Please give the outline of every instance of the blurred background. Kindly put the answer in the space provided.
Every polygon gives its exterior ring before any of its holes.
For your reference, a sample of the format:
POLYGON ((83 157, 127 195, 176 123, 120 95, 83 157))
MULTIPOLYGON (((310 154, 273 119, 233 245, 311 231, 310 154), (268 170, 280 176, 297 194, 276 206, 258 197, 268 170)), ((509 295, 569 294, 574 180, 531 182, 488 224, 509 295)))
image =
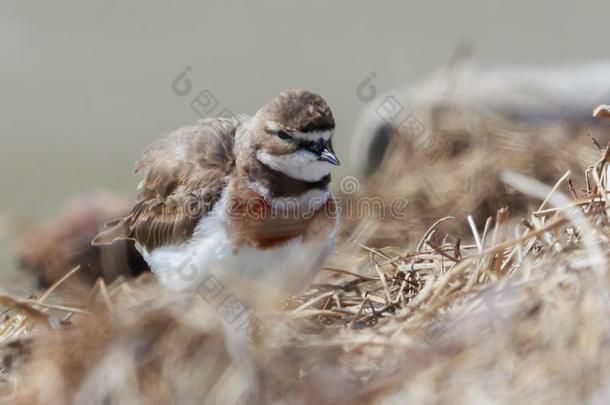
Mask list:
MULTIPOLYGON (((164 5, 141 0, 126 2, 111 0, 105 2, 6 0, 0 3, 0 185, 2 189, 0 216, 10 237, 22 221, 41 220, 55 213, 67 198, 96 189, 111 189, 132 196, 138 179, 130 173, 141 150, 160 135, 201 118, 189 103, 202 91, 209 90, 218 106, 205 116, 216 116, 226 109, 233 113, 252 113, 281 89, 303 87, 321 93, 331 105, 337 121, 336 147, 344 164, 338 171, 339 176, 351 173, 360 162, 350 161, 352 136, 358 120, 367 103, 357 96, 357 87, 374 73, 373 84, 379 94, 417 81, 449 63, 462 51, 479 65, 527 64, 547 66, 591 62, 607 58, 607 20, 610 2, 520 1, 479 0, 458 2, 388 1, 373 3, 361 1, 263 1, 186 1, 164 5), (182 96, 172 90, 172 82, 184 71, 191 86, 189 94, 182 96)), ((2 247, 2 269, 11 268, 5 237, 2 247)))

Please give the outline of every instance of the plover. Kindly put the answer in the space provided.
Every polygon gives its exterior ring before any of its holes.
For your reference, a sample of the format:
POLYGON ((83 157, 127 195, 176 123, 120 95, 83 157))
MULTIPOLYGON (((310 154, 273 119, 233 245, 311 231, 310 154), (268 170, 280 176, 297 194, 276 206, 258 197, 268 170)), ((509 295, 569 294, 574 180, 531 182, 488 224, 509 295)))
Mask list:
POLYGON ((335 122, 330 108, 321 96, 307 90, 289 90, 281 93, 250 117, 245 115, 229 118, 203 119, 191 126, 183 127, 151 145, 136 164, 136 171, 144 174, 138 188, 137 202, 129 214, 108 224, 109 229, 102 232, 93 240, 93 244, 107 244, 124 239, 134 239, 147 263, 165 285, 178 290, 197 288, 203 284, 213 287, 215 283, 236 282, 255 283, 292 292, 305 286, 322 262, 333 249, 338 220, 336 204, 330 192, 331 168, 339 163, 332 146, 335 122))

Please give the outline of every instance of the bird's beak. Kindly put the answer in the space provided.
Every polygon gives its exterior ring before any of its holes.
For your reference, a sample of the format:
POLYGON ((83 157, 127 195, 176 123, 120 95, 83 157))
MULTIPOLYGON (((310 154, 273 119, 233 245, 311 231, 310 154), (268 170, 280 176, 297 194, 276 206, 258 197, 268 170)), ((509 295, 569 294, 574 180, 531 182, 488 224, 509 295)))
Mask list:
POLYGON ((337 157, 331 145, 330 141, 323 141, 316 144, 315 150, 318 154, 318 160, 327 162, 337 166, 339 166, 340 162, 337 157))
POLYGON ((319 158, 319 160, 328 162, 334 165, 339 166, 340 162, 333 151, 329 149, 324 149, 321 154, 319 158))

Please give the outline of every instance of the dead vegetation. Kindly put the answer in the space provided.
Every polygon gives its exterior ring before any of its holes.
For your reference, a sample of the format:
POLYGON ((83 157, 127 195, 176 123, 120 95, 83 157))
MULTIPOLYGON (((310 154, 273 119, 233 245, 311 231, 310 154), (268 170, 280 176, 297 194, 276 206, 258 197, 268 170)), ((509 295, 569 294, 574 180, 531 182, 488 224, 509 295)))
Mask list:
POLYGON ((60 294, 52 304, 46 301, 61 289, 64 278, 41 296, 22 300, 3 295, 0 304, 7 308, 0 326, 2 398, 14 403, 227 403, 504 403, 607 403, 610 399, 610 324, 608 224, 609 148, 603 149, 599 160, 583 173, 564 172, 550 185, 506 169, 498 175, 498 187, 521 199, 505 199, 505 206, 481 222, 469 216, 464 225, 470 235, 453 235, 440 229, 455 218, 443 217, 408 244, 392 238, 390 247, 379 249, 357 243, 372 238, 379 228, 364 225, 347 238, 309 291, 291 300, 282 310, 257 309, 258 324, 254 329, 230 323, 201 296, 177 295, 162 291, 149 275, 129 282, 120 279, 108 286, 100 280, 91 292, 72 299, 60 294), (527 216, 513 213, 512 201, 524 201, 533 208, 527 216))
MULTIPOLYGON (((386 246, 398 240, 416 243, 422 233, 437 219, 451 214, 456 220, 440 226, 444 232, 469 237, 470 231, 466 220, 469 215, 479 224, 483 224, 489 216, 493 217, 500 208, 507 206, 513 216, 525 216, 536 208, 535 201, 502 182, 503 171, 509 170, 534 178, 547 184, 553 184, 568 170, 580 175, 596 158, 597 151, 590 139, 596 139, 603 147, 610 139, 610 121, 602 119, 588 121, 584 119, 572 120, 563 116, 548 120, 543 117, 534 120, 516 119, 502 112, 471 110, 459 104, 414 108, 411 114, 413 120, 421 118, 418 129, 409 119, 387 127, 385 131, 390 131, 389 144, 378 168, 362 186, 356 198, 368 195, 381 196, 385 201, 401 195, 409 200, 409 217, 402 221, 387 220, 375 223, 379 231, 370 235, 368 243, 377 246, 386 246)), ((574 189, 579 191, 585 187, 581 175, 571 177, 574 189)), ((346 233, 350 233, 359 223, 345 221, 346 233)))
POLYGON ((20 270, 28 271, 36 276, 39 285, 47 287, 59 280, 68 271, 78 265, 82 269, 72 278, 68 279, 68 283, 83 282, 93 284, 98 277, 102 277, 107 283, 120 275, 136 275, 148 269, 146 264, 130 241, 122 241, 109 246, 92 246, 91 241, 97 234, 101 225, 122 215, 133 205, 131 200, 111 192, 97 191, 74 198, 66 202, 56 219, 27 227, 15 245, 15 254, 20 270))

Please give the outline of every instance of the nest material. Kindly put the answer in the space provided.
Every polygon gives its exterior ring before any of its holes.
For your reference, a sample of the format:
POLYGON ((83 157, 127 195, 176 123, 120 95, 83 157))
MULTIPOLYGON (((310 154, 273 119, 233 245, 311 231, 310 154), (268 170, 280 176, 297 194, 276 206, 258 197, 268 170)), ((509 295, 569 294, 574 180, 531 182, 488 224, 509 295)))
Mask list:
MULTIPOLYGON (((422 233, 417 243, 396 248, 375 249, 348 240, 308 292, 292 300, 284 309, 263 308, 257 314, 260 324, 254 332, 228 323, 212 304, 198 296, 169 295, 148 278, 127 282, 120 280, 108 287, 100 280, 89 303, 47 304, 49 293, 25 301, 2 295, 0 302, 7 308, 0 330, 3 345, 2 397, 16 403, 65 403, 69 402, 152 403, 357 403, 557 403, 607 402, 610 398, 610 324, 608 224, 608 152, 606 148, 601 159, 585 172, 583 193, 574 189, 570 172, 563 175, 552 189, 542 183, 507 171, 500 176, 503 185, 539 203, 524 220, 500 208, 491 219, 478 223, 471 217, 466 221, 472 243, 439 230, 452 218, 444 218, 422 233)), ((61 279, 52 289, 61 288, 61 279)))
POLYGON ((120 275, 133 276, 148 270, 147 265, 135 247, 133 241, 121 241, 109 246, 92 246, 91 242, 106 222, 113 220, 123 215, 131 209, 132 203, 130 199, 108 192, 96 192, 74 198, 67 202, 58 216, 51 221, 31 226, 18 241, 15 254, 20 268, 31 272, 36 276, 40 285, 48 287, 60 279, 71 269, 77 266, 81 268, 74 278, 70 278, 68 282, 77 281, 90 285, 99 277, 103 277, 106 282, 110 282, 120 275))
MULTIPOLYGON (((536 200, 517 192, 500 180, 504 171, 511 170, 550 184, 568 170, 581 174, 596 157, 597 149, 591 139, 597 139, 603 146, 610 138, 610 121, 543 120, 527 121, 492 111, 467 110, 459 105, 442 105, 435 109, 431 119, 423 120, 415 128, 410 119, 387 127, 389 144, 379 167, 363 185, 357 197, 376 196, 388 201, 399 195, 409 200, 409 218, 399 222, 389 218, 376 224, 383 227, 367 241, 374 246, 383 246, 397 239, 415 242, 418 236, 440 217, 451 215, 458 220, 451 226, 442 228, 446 232, 468 236, 467 216, 471 215, 480 224, 507 204, 514 216, 524 216, 535 207, 536 200)), ((344 223, 345 234, 351 233, 360 222, 356 219, 344 223)), ((577 176, 573 179, 575 189, 580 192, 585 186, 577 176)), ((411 116, 413 120, 426 116, 426 110, 420 111, 415 109, 411 116)))

